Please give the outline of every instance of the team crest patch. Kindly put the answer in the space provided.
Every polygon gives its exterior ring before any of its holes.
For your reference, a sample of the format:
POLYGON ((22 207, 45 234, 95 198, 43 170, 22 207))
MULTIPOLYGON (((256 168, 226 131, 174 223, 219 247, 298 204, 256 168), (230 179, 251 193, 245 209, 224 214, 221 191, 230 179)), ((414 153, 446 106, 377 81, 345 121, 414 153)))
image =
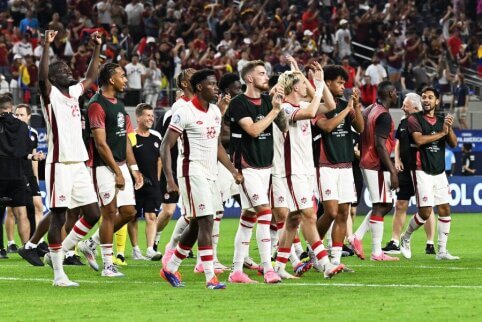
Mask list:
POLYGON ((302 204, 306 204, 307 200, 307 198, 303 197, 301 200, 302 204))
POLYGON ((283 196, 279 196, 281 197, 278 197, 278 200, 280 203, 284 201, 284 197, 283 196))
POLYGON ((64 202, 66 199, 67 198, 63 195, 60 195, 59 197, 59 201, 64 202))
POLYGON ((254 194, 252 197, 253 200, 256 201, 259 199, 259 195, 258 194, 254 194))
POLYGON ((422 200, 423 200, 425 203, 428 199, 425 195, 422 200))
POLYGON ((201 204, 198 206, 199 210, 203 211, 205 209, 205 205, 203 204, 201 204))
POLYGON ((110 193, 104 193, 103 198, 105 199, 109 199, 110 197, 110 193))
POLYGON ((201 125, 204 123, 200 120, 196 122, 196 124, 201 125))
POLYGON ((327 196, 331 195, 331 190, 330 189, 326 189, 324 194, 327 196))
POLYGON ((179 114, 175 114, 172 118, 172 123, 176 124, 180 123, 180 116, 179 114))
POLYGON ((159 146, 158 142, 155 142, 154 144, 155 148, 159 148, 159 146))
POLYGON ((216 124, 220 124, 221 122, 221 120, 219 116, 216 116, 215 120, 216 124))

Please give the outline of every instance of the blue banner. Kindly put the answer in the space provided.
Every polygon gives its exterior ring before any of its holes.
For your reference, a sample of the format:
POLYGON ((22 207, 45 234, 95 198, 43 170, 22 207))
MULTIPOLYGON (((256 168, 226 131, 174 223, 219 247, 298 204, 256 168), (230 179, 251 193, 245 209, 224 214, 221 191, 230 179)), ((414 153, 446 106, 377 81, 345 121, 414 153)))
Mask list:
POLYGON ((46 128, 36 128, 36 129, 38 133, 38 142, 37 151, 41 151, 45 154, 47 154, 48 147, 47 136, 46 128))
POLYGON ((454 130, 455 133, 457 137, 458 144, 456 148, 452 149, 455 152, 461 152, 461 148, 464 143, 471 143, 473 148, 472 149, 473 152, 482 152, 482 130, 454 130))

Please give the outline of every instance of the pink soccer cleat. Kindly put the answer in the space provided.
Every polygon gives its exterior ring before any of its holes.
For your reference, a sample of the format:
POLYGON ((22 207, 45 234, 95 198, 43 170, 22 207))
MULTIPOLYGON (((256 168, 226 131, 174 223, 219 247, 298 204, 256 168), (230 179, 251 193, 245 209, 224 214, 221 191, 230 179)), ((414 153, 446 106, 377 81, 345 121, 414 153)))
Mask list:
POLYGON ((281 281, 281 277, 272 269, 267 271, 264 274, 264 279, 265 283, 271 284, 280 283, 281 281))
POLYGON ((366 259, 365 258, 364 252, 363 249, 362 242, 354 236, 352 237, 354 238, 349 238, 349 241, 356 255, 362 260, 366 259))
MULTIPOLYGON (((200 263, 196 265, 194 269, 194 273, 204 273, 204 268, 202 264, 203 263, 200 263)), ((216 269, 215 267, 214 272, 217 276, 218 275, 223 273, 224 271, 221 269, 216 269)))
POLYGON ((171 249, 167 250, 162 258, 162 263, 163 267, 167 267, 167 263, 168 263, 170 259, 173 255, 175 251, 175 247, 174 249, 171 249))
POLYGON ((343 264, 335 265, 330 263, 326 263, 328 264, 323 265, 323 270, 324 278, 326 279, 330 279, 334 276, 342 272, 344 272, 343 271, 345 267, 343 264))
POLYGON ((230 273, 228 280, 231 283, 240 283, 251 284, 258 283, 257 281, 251 280, 248 276, 248 275, 241 271, 235 271, 230 273))
POLYGON ((397 257, 393 257, 389 256, 382 252, 381 254, 377 256, 373 254, 371 256, 371 260, 374 261, 399 261, 399 258, 397 257))

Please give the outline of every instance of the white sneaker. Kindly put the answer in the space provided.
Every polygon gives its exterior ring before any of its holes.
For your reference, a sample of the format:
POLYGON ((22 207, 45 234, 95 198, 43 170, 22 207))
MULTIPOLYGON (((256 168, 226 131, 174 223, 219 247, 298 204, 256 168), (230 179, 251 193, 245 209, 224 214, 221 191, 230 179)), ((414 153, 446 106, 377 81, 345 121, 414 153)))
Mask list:
POLYGON ((447 251, 443 252, 438 252, 436 256, 436 260, 458 260, 461 258, 458 256, 454 256, 452 255, 447 251))
POLYGON ((132 252, 132 259, 137 260, 146 260, 146 257, 143 256, 141 251, 139 250, 137 250, 133 249, 132 252))
POLYGON ((78 287, 79 285, 78 283, 71 281, 65 276, 65 277, 57 279, 53 281, 53 286, 64 287, 78 287))
POLYGON ((113 265, 109 265, 109 266, 104 268, 102 271, 101 276, 106 277, 124 277, 124 274, 118 271, 117 268, 113 265))
POLYGON ((99 267, 96 261, 96 254, 95 250, 91 248, 88 244, 87 240, 78 243, 78 248, 80 252, 84 255, 88 262, 90 267, 96 271, 98 271, 99 267))
POLYGON ((405 234, 402 234, 400 240, 400 251, 403 256, 407 259, 410 259, 412 255, 411 251, 410 240, 405 238, 404 235, 405 234))
MULTIPOLYGON (((162 256, 163 255, 159 252, 153 251, 155 250, 148 249, 146 252, 145 260, 157 261, 161 260, 162 256)), ((141 255, 142 257, 142 254, 141 255)))

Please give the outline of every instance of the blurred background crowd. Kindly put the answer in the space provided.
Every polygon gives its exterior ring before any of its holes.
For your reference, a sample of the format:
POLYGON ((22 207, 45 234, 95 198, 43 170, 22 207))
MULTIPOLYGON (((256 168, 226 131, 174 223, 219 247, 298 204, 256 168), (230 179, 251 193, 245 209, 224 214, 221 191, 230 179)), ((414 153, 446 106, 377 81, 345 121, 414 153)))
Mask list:
MULTIPOLYGON (((393 80, 401 94, 417 90, 427 84, 435 85, 444 95, 445 108, 467 108, 469 96, 480 97, 482 69, 482 0, 434 0, 418 1, 396 0, 331 0, 309 1, 285 0, 248 0, 244 1, 172 0, 0 0, 0 93, 12 92, 16 103, 23 102, 38 106, 37 83, 37 65, 42 52, 42 38, 45 28, 60 31, 49 53, 52 59, 61 59, 70 63, 76 77, 81 78, 91 57, 89 34, 95 30, 101 30, 104 36, 103 59, 117 62, 125 67, 130 86, 125 96, 126 105, 134 106, 142 100, 158 108, 169 107, 175 99, 176 75, 184 68, 214 68, 219 75, 228 72, 238 72, 247 61, 254 59, 264 59, 269 74, 275 75, 290 69, 285 57, 292 54, 300 64, 307 66, 312 60, 342 64, 350 76, 346 86, 348 92, 355 86, 361 88, 363 105, 372 104, 376 97, 376 85, 384 79, 393 80)), ((460 128, 471 127, 460 120, 460 128)))

